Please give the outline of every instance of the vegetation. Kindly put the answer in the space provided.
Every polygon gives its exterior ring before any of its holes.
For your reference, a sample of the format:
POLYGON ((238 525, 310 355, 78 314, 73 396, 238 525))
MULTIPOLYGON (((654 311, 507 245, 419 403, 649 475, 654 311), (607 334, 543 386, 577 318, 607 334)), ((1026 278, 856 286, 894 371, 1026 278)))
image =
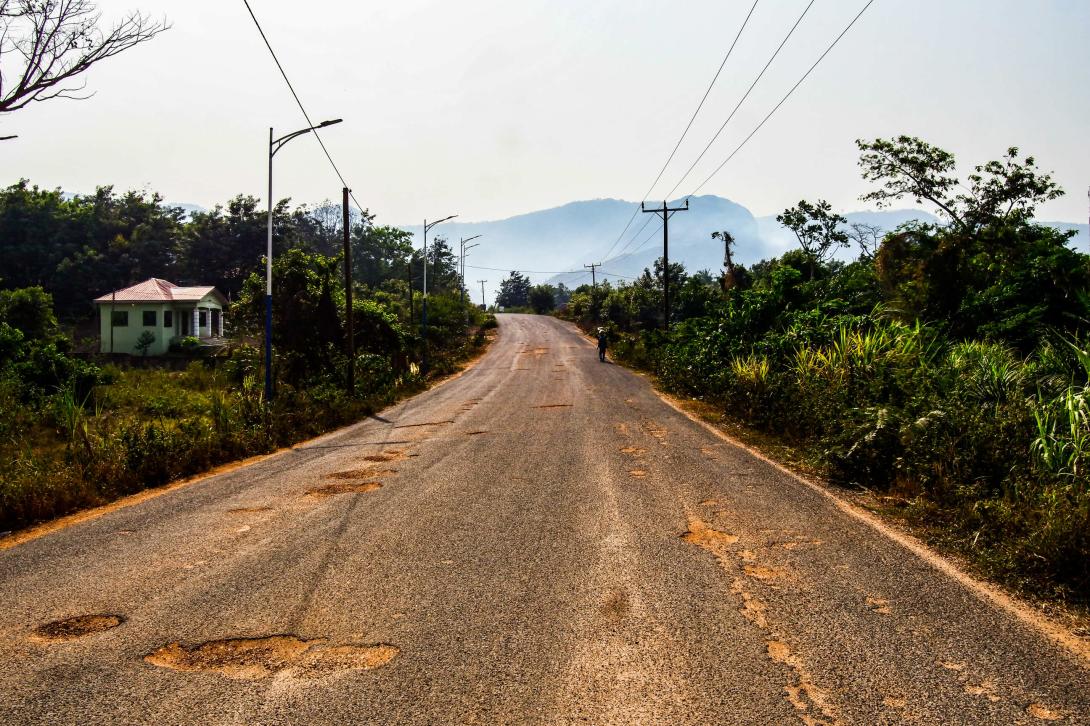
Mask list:
POLYGON ((404 231, 372 225, 369 213, 358 216, 350 230, 354 259, 353 333, 358 348, 350 360, 345 347, 345 295, 340 256, 340 209, 276 206, 277 246, 273 304, 276 396, 265 401, 261 352, 250 343, 259 342, 264 319, 264 261, 265 217, 251 197, 237 197, 224 207, 188 216, 180 209, 163 208, 157 194, 116 194, 107 186, 88 197, 66 197, 21 182, 0 192, 0 267, 6 276, 0 295, 0 402, 7 414, 0 422, 0 531, 20 527, 250 455, 268 452, 352 421, 426 385, 428 375, 444 375, 481 346, 490 321, 474 306, 465 304, 449 246, 440 238, 428 250, 429 314, 426 332, 420 329, 421 294, 409 295, 410 272, 419 291, 423 260, 404 231), (171 370, 103 359, 88 345, 77 346, 62 325, 79 327, 87 322, 93 296, 152 277, 223 285, 234 301, 230 309, 234 344, 223 354, 209 358, 195 338, 175 340, 175 355, 192 360, 184 371, 171 370), (344 384, 349 365, 355 367, 356 396, 347 395, 344 384), (430 370, 421 371, 425 338, 430 370))
POLYGON ((676 295, 670 334, 662 332, 662 262, 629 285, 576 289, 563 314, 587 326, 608 325, 615 354, 623 360, 654 370, 666 389, 706 401, 752 427, 776 436, 804 451, 832 481, 880 493, 906 517, 967 554, 994 576, 1042 595, 1088 604, 1090 595, 1090 258, 1068 247, 1069 235, 1033 222, 1035 207, 1063 192, 1014 148, 1001 160, 978 167, 962 183, 953 175, 954 157, 918 139, 903 137, 860 144, 863 176, 878 187, 864 198, 883 205, 908 197, 934 203, 944 217, 943 224, 908 224, 886 233, 870 228, 851 228, 823 202, 802 202, 779 217, 799 238, 800 248, 747 269, 732 262, 718 282, 706 271, 690 275, 673 263, 669 272, 676 295), (850 240, 859 245, 859 258, 850 264, 831 259, 828 251, 850 240))

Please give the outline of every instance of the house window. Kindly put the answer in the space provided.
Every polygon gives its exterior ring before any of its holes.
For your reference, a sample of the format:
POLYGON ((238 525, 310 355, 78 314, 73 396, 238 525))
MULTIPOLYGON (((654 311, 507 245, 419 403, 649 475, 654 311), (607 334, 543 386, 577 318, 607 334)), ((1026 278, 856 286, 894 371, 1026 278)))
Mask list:
POLYGON ((207 327, 207 311, 199 311, 199 327, 207 327))
POLYGON ((128 327, 128 311, 111 311, 111 321, 112 327, 128 327))
POLYGON ((163 324, 165 328, 174 328, 173 317, 173 311, 168 310, 164 312, 163 324))
POLYGON ((142 316, 142 323, 144 327, 156 327, 156 317, 157 319, 156 311, 152 310, 153 311, 143 311, 142 316))

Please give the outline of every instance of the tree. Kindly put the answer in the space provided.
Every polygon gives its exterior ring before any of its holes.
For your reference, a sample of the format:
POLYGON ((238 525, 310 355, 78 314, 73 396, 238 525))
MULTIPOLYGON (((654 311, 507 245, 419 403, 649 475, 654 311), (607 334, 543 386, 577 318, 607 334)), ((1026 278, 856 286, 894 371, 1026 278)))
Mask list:
POLYGON ((733 250, 736 244, 735 238, 728 230, 711 232, 711 238, 721 240, 724 244, 724 267, 725 271, 720 281, 721 288, 725 291, 734 287, 738 286, 738 277, 733 259, 733 250))
POLYGON ((166 22, 154 22, 137 12, 132 12, 107 31, 100 27, 101 16, 96 5, 88 0, 0 0, 0 113, 14 112, 35 101, 44 101, 56 98, 85 99, 86 81, 75 81, 94 65, 151 39, 170 27, 166 22))
POLYGON ((976 166, 968 178, 967 193, 953 195, 955 187, 962 186, 954 174, 956 160, 952 154, 917 138, 902 135, 894 139, 877 139, 872 142, 856 141, 861 153, 860 162, 865 180, 881 183, 881 188, 863 195, 860 200, 875 202, 880 208, 907 196, 920 203, 926 200, 936 205, 942 215, 963 232, 972 232, 990 224, 1030 220, 1037 205, 1059 197, 1064 193, 1052 180, 1049 174, 1040 173, 1032 156, 1020 160, 1018 147, 1009 148, 1003 159, 976 166))
POLYGON ((155 334, 148 330, 144 330, 136 341, 135 348, 142 356, 146 357, 149 349, 154 343, 156 339, 155 334))
POLYGON ((499 291, 496 298, 496 305, 503 307, 525 307, 529 304, 529 300, 531 284, 528 278, 517 271, 512 271, 508 278, 501 281, 499 291))
POLYGON ((545 314, 550 312, 556 308, 556 290, 551 285, 545 284, 541 284, 531 287, 529 294, 529 303, 536 314, 545 314))
POLYGON ((860 257, 867 261, 873 261, 884 234, 883 227, 867 223, 852 223, 846 233, 851 241, 860 247, 860 257))
POLYGON ((845 217, 833 212, 830 204, 823 199, 813 203, 801 200, 796 207, 787 209, 775 219, 794 233, 803 252, 809 260, 809 277, 813 280, 816 264, 828 260, 838 247, 847 247, 849 241, 848 235, 839 228, 847 222, 845 217))

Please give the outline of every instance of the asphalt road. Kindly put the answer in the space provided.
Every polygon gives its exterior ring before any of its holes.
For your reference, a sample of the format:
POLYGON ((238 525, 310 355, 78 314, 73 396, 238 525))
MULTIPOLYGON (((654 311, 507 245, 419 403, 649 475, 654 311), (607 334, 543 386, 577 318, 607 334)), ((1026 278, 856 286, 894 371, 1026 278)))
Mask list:
POLYGON ((549 318, 501 315, 500 336, 486 356, 462 376, 351 427, 253 464, 0 551, 0 724, 459 724, 463 723, 630 724, 941 724, 1090 723, 1090 669, 1074 653, 839 506, 834 500, 709 432, 662 402, 644 379, 607 362, 572 328, 549 318))

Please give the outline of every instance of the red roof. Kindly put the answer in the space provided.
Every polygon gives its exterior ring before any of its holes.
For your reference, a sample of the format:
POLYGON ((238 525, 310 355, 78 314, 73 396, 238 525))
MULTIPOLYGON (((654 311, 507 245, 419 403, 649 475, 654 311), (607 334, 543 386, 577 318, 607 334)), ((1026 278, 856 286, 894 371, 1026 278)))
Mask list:
POLYGON ((180 287, 171 282, 156 278, 151 278, 143 282, 96 298, 94 302, 98 303, 111 302, 197 302, 211 293, 221 300, 225 302, 223 295, 213 286, 186 287, 180 287))

